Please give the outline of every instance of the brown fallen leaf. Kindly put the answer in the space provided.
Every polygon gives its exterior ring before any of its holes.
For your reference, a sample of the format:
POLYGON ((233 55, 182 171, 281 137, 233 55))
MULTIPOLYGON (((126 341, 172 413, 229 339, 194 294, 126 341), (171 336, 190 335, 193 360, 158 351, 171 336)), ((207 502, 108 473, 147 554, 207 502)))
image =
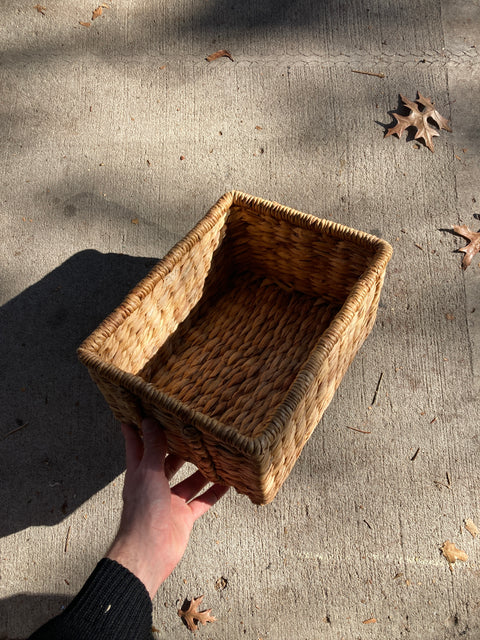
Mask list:
POLYGON ((377 621, 377 619, 372 617, 373 618, 368 619, 363 621, 363 624, 369 624, 376 623, 377 621))
POLYGON ((465 522, 465 527, 468 532, 475 538, 478 534, 479 530, 475 523, 474 523, 472 519, 466 519, 465 522))
POLYGON ((232 61, 234 61, 233 58, 231 54, 228 50, 224 49, 223 49, 209 55, 206 59, 209 63, 210 62, 219 58, 223 57, 227 57, 232 61))
POLYGON ((89 22, 85 22, 79 21, 79 24, 82 26, 86 27, 90 27, 91 25, 91 23, 89 22))
POLYGON ((462 263, 462 268, 465 269, 470 265, 473 258, 480 250, 480 232, 473 232, 465 225, 454 225, 453 228, 454 232, 462 236, 470 241, 468 245, 458 250, 465 253, 462 263))
POLYGON ((433 120, 438 125, 439 129, 443 129, 447 131, 452 131, 448 124, 448 120, 439 114, 434 107, 434 103, 430 99, 425 97, 418 93, 418 97, 414 103, 401 95, 399 95, 405 106, 409 108, 411 112, 408 116, 392 113, 397 122, 395 126, 388 129, 385 135, 387 137, 396 134, 400 137, 406 129, 412 126, 417 129, 415 139, 423 138, 427 147, 433 152, 434 150, 432 138, 439 135, 438 131, 429 124, 428 119, 433 120), (421 112, 418 105, 423 107, 421 112))
POLYGON ((38 4, 34 6, 34 9, 38 10, 36 11, 38 12, 42 14, 42 15, 46 15, 45 13, 47 8, 39 4, 38 4))
POLYGON ((190 603, 189 607, 185 612, 180 608, 177 612, 179 616, 184 619, 188 627, 192 631, 196 631, 199 625, 195 623, 195 619, 204 626, 208 622, 212 622, 216 621, 216 617, 210 616, 211 609, 200 612, 198 609, 204 597, 203 595, 197 598, 193 598, 190 603))
POLYGON ((442 553, 449 563, 450 569, 453 573, 453 564, 458 560, 465 562, 469 559, 465 551, 458 549, 455 544, 447 540, 441 547, 442 553))
POLYGON ((102 6, 99 6, 93 11, 92 16, 92 21, 102 15, 103 11, 102 6))

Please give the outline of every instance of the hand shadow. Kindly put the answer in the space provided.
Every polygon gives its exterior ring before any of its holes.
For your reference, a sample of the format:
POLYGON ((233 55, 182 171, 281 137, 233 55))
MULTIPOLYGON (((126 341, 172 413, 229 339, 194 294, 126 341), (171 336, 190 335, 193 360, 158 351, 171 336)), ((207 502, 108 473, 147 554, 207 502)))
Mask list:
POLYGON ((121 301, 125 295, 156 263, 156 259, 142 258, 86 250, 74 255, 63 264, 0 308, 0 363, 3 373, 0 426, 0 538, 33 525, 55 525, 124 471, 123 439, 107 405, 83 366, 77 361, 76 350, 81 342, 121 301))

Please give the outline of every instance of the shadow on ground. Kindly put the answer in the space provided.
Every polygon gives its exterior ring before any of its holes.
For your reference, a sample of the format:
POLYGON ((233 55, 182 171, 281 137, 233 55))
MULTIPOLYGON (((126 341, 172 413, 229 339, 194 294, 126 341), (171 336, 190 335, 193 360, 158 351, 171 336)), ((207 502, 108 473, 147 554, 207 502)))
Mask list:
MULTIPOLYGON (((13 638, 7 635, 0 635, 0 640, 23 640, 43 625, 52 618, 60 614, 71 601, 73 597, 56 594, 37 594, 21 593, 0 601, 0 620, 8 622, 8 618, 13 612, 16 620, 21 619, 26 621, 25 626, 28 635, 21 638, 13 638)), ((153 634, 151 637, 154 640, 153 634)))
MULTIPOLYGON (((24 625, 29 630, 28 635, 41 626, 48 620, 57 615, 67 606, 72 598, 68 596, 63 596, 59 594, 44 594, 38 595, 21 593, 14 596, 0 600, 0 620, 8 622, 8 618, 14 612, 15 620, 22 619, 29 622, 24 625)), ((19 638, 12 638, 9 636, 0 636, 0 640, 22 640, 19 638)))
POLYGON ((0 310, 0 364, 4 374, 2 412, 0 423, 0 453, 2 460, 0 475, 0 537, 5 536, 33 525, 54 525, 60 521, 119 475, 124 469, 123 441, 108 407, 83 367, 77 360, 76 350, 80 343, 123 298, 128 291, 150 270, 157 260, 87 250, 76 254, 41 280, 7 303, 0 310))

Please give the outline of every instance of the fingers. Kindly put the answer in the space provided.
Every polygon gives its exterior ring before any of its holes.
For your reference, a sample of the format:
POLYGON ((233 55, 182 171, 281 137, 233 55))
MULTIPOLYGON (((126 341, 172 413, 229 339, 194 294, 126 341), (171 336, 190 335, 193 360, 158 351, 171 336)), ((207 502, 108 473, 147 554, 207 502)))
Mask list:
POLYGON ((122 423, 121 428, 125 441, 126 461, 127 470, 134 470, 138 467, 143 455, 143 443, 137 430, 133 425, 122 423))
POLYGON ((171 493, 188 502, 194 498, 209 482, 201 473, 200 471, 197 471, 171 489, 171 493))
POLYGON ((130 424, 122 423, 121 427, 125 440, 127 464, 127 468, 135 469, 140 463, 144 454, 149 456, 152 463, 159 467, 165 461, 164 469, 166 477, 170 481, 185 462, 181 457, 175 454, 168 455, 165 459, 167 445, 165 436, 161 426, 157 421, 152 418, 142 420, 143 441, 135 426, 130 424))
POLYGON ((193 514, 195 520, 196 520, 203 515, 222 497, 226 494, 230 487, 224 485, 214 484, 204 493, 190 502, 189 506, 193 514))
POLYGON ((147 464, 150 464, 155 467, 163 466, 166 453, 166 439, 160 424, 154 418, 147 418, 142 420, 143 443, 144 451, 144 459, 147 464))
POLYGON ((218 484, 213 485, 201 495, 195 498, 195 496, 210 482, 198 471, 186 479, 175 486, 171 491, 172 494, 188 502, 195 520, 201 516, 222 497, 223 497, 230 487, 218 484))

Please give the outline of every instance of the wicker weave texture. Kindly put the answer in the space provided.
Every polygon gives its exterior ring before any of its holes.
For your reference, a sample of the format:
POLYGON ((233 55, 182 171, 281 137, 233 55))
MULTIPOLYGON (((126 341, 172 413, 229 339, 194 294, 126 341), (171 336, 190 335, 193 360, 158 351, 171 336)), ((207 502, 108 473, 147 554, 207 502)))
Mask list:
POLYGON ((197 465, 210 480, 229 484, 258 504, 270 503, 289 474, 302 449, 323 414, 350 363, 373 326, 391 246, 381 239, 238 192, 227 193, 183 240, 179 242, 126 299, 81 346, 78 353, 118 419, 138 424, 144 414, 156 417, 165 428, 169 449, 197 465))

